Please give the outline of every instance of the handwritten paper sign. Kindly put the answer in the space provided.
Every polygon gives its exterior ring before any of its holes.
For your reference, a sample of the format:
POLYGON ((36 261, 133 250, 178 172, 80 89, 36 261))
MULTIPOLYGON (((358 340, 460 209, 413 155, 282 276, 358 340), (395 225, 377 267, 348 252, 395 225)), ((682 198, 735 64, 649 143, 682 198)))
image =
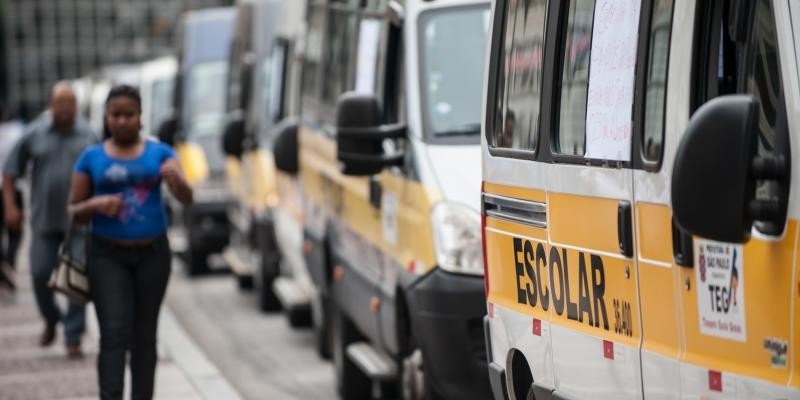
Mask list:
POLYGON ((355 91, 362 93, 374 93, 374 89, 376 77, 378 51, 381 25, 379 20, 364 19, 360 22, 356 79, 356 84, 355 91))
POLYGON ((632 102, 633 98, 636 56, 641 0, 597 0, 595 8, 591 54, 586 123, 587 158, 621 161, 629 161, 631 156, 632 118, 632 102))

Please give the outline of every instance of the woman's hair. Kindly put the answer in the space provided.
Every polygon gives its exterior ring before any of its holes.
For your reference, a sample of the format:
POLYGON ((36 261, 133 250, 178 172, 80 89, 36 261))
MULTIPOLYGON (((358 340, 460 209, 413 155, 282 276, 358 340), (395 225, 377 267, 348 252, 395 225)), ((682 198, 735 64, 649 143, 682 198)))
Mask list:
MULTIPOLYGON (((136 87, 128 85, 123 84, 112 87, 109 92, 105 103, 106 109, 111 100, 120 97, 127 97, 135 102, 141 112, 141 106, 142 104, 140 92, 136 87)), ((103 140, 110 138, 111 136, 110 132, 108 128, 105 116, 103 118, 103 140)))

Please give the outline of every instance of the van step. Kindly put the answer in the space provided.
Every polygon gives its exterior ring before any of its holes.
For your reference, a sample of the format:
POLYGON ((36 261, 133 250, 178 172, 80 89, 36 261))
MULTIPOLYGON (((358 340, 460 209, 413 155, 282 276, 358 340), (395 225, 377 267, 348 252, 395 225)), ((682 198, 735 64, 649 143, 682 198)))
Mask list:
POLYGON ((357 342, 347 346, 346 351, 347 357, 357 365, 371 380, 385 382, 397 380, 397 366, 393 359, 387 354, 375 348, 367 342, 357 342))
POLYGON ((231 246, 227 246, 222 255, 224 260, 235 274, 239 276, 248 276, 253 275, 254 269, 252 265, 246 262, 236 250, 231 246))
POLYGON ((275 294, 285 309, 289 310, 296 309, 306 308, 310 307, 310 296, 294 280, 288 277, 280 276, 273 281, 273 289, 275 294))

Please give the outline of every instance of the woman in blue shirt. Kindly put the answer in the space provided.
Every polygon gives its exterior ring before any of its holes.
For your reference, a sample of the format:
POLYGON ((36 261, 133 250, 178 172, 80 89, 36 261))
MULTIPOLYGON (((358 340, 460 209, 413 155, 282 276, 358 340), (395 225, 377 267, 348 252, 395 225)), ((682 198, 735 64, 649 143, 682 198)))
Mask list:
POLYGON ((98 375, 102 399, 122 399, 126 356, 129 351, 132 380, 132 399, 152 399, 156 361, 156 330, 159 310, 164 296, 170 272, 171 254, 166 234, 167 219, 160 188, 163 181, 177 199, 186 205, 192 201, 192 191, 184 178, 171 148, 160 143, 143 139, 140 134, 141 99, 137 89, 124 85, 111 89, 106 102, 104 141, 86 149, 75 165, 70 196, 70 212, 76 222, 90 222, 92 236, 87 258, 91 292, 100 326, 100 353, 98 359, 98 375))

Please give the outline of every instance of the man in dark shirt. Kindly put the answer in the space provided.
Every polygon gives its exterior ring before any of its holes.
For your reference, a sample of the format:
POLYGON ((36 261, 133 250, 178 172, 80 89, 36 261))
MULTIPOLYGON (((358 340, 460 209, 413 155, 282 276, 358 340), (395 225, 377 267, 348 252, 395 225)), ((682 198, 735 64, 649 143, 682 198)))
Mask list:
POLYGON ((30 125, 28 131, 12 150, 3 168, 3 196, 5 220, 9 229, 19 231, 22 226, 23 216, 14 199, 14 190, 17 180, 24 177, 28 165, 32 164, 30 188, 32 233, 31 238, 30 263, 34 292, 39 310, 46 323, 39 342, 43 346, 49 346, 55 340, 55 329, 58 322, 63 321, 68 356, 77 358, 82 355, 80 345, 85 323, 85 311, 82 305, 71 302, 65 315, 57 306, 52 289, 47 284, 58 262, 58 249, 64 238, 68 225, 67 205, 72 170, 75 162, 85 147, 97 141, 97 137, 83 121, 76 120, 77 106, 74 92, 68 82, 59 82, 53 87, 49 110, 30 125))

